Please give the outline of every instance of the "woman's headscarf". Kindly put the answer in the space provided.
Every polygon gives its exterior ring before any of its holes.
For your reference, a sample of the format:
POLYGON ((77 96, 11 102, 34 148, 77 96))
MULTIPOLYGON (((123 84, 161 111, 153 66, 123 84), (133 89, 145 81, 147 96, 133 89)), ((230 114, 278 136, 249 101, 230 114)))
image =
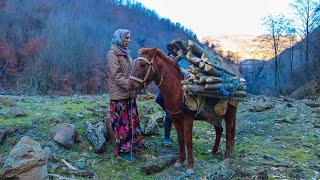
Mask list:
POLYGON ((131 34, 131 31, 126 29, 119 29, 115 31, 114 36, 112 40, 112 45, 116 45, 123 51, 128 54, 130 54, 130 50, 129 50, 128 46, 124 46, 122 43, 125 38, 129 36, 130 38, 131 34))

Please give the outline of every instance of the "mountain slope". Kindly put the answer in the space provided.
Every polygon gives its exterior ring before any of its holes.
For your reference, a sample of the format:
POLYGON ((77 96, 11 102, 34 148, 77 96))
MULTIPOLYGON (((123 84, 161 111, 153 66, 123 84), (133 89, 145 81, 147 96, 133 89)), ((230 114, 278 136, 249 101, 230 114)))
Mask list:
POLYGON ((147 9, 142 4, 130 4, 131 1, 99 0, 95 1, 87 0, 70 0, 66 1, 48 0, 11 0, 1 2, 0 14, 0 87, 32 92, 70 94, 75 92, 86 93, 102 92, 105 88, 104 75, 104 58, 110 46, 111 39, 115 30, 119 28, 127 28, 132 30, 132 42, 130 46, 132 52, 132 56, 136 58, 138 49, 142 47, 158 47, 162 49, 166 49, 166 44, 173 39, 179 38, 186 39, 196 39, 194 33, 186 29, 179 24, 173 24, 170 20, 161 18, 154 12, 147 9))
MULTIPOLYGON (((286 50, 279 55, 279 94, 285 95, 289 95, 302 86, 312 80, 319 78, 320 74, 320 42, 319 44, 320 36, 320 28, 318 28, 309 36, 310 42, 310 46, 309 61, 307 61, 304 55, 305 49, 306 40, 303 40, 292 47, 286 50)), ((250 92, 254 94, 276 95, 274 68, 275 64, 273 59, 269 61, 249 60, 240 63, 239 66, 240 71, 246 80, 247 80, 249 93, 250 92)))

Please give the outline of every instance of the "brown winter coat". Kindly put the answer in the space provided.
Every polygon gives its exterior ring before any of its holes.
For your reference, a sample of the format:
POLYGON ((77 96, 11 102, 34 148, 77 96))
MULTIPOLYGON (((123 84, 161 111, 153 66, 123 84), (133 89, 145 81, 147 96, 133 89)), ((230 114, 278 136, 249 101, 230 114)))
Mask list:
POLYGON ((128 57, 126 53, 120 50, 116 45, 112 45, 111 48, 108 53, 106 59, 106 69, 108 86, 110 98, 110 100, 121 100, 130 98, 131 96, 129 92, 129 78, 131 71, 131 62, 132 60, 130 56, 128 57))

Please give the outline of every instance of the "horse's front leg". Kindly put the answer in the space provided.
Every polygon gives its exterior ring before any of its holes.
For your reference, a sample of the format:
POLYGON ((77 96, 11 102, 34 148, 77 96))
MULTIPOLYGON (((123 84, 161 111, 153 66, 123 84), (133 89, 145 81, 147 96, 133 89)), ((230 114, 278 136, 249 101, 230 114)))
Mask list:
POLYGON ((173 121, 172 121, 175 127, 177 134, 179 146, 180 151, 180 155, 179 158, 175 164, 175 167, 181 167, 183 164, 186 158, 185 144, 185 140, 183 136, 184 135, 183 130, 184 132, 183 126, 181 120, 182 119, 173 119, 173 121))
POLYGON ((193 119, 189 116, 185 115, 183 119, 184 131, 184 136, 187 149, 188 161, 188 167, 187 174, 193 174, 194 172, 194 163, 193 148, 192 135, 193 119))

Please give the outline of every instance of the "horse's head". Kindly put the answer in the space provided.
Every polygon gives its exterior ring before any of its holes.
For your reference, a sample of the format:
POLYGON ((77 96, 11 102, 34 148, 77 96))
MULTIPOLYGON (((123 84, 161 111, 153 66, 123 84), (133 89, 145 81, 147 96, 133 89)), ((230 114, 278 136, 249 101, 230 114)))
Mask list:
POLYGON ((158 48, 141 48, 138 53, 139 57, 135 60, 135 64, 132 72, 130 78, 130 88, 140 93, 143 88, 146 88, 147 85, 155 79, 155 75, 156 71, 155 61, 157 57, 157 52, 160 51, 158 48))

